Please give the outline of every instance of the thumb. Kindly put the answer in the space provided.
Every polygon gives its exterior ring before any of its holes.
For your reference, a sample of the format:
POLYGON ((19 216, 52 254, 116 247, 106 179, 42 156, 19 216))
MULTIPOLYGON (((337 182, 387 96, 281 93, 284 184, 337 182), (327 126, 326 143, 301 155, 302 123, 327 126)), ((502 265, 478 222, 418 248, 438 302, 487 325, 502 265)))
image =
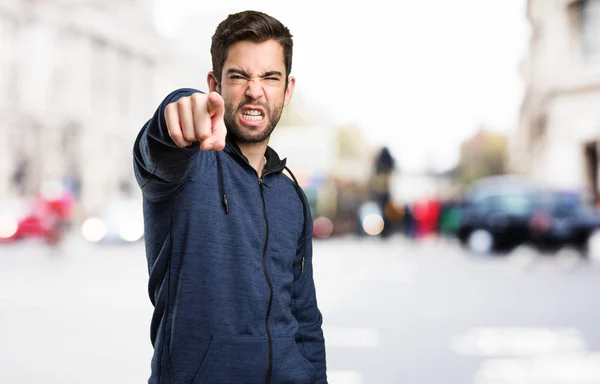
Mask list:
POLYGON ((218 118, 223 117, 224 113, 224 101, 221 95, 216 92, 210 92, 208 98, 207 110, 211 118, 218 118))

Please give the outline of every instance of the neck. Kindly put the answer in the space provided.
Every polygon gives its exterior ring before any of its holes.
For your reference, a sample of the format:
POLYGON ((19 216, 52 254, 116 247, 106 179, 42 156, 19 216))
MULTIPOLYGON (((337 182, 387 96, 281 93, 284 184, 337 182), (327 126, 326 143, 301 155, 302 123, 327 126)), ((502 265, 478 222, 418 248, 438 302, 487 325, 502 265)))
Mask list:
POLYGON ((264 158, 268 144, 268 140, 264 141, 259 143, 237 143, 243 155, 247 158, 249 163, 256 171, 261 176, 264 166, 264 158))

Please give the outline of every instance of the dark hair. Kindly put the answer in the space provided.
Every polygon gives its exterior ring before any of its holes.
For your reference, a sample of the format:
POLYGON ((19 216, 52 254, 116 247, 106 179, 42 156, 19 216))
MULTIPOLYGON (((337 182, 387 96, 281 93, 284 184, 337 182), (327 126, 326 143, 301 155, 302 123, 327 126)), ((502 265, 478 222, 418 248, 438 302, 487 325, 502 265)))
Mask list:
POLYGON ((286 77, 290 75, 292 64, 293 42, 289 29, 276 19, 262 12, 248 10, 230 15, 219 24, 212 38, 211 51, 213 71, 215 75, 217 82, 220 83, 224 64, 227 58, 229 47, 237 42, 244 41, 248 41, 259 43, 274 39, 278 40, 284 51, 284 60, 286 71, 286 77))

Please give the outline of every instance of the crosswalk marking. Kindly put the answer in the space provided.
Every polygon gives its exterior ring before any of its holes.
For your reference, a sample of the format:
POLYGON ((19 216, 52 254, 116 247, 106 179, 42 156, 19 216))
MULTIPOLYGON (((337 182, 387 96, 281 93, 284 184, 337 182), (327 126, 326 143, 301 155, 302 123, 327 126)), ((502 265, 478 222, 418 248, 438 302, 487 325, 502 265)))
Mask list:
POLYGON ((573 353, 585 351, 587 347, 580 330, 569 328, 552 329, 548 328, 521 328, 517 327, 499 328, 482 328, 472 328, 467 333, 457 336, 451 340, 451 347, 454 352, 461 355, 490 356, 533 356, 542 354, 573 353))
POLYGON ((474 328, 452 339, 450 345, 451 349, 459 355, 480 356, 487 357, 473 377, 473 384, 587 384, 600 383, 600 353, 589 351, 582 332, 575 328, 528 328, 508 327, 506 328, 474 328))
POLYGON ((600 354, 581 354, 569 356, 546 356, 530 359, 490 359, 484 362, 479 370, 475 375, 473 380, 473 384, 530 384, 534 383, 545 384, 587 384, 600 383, 600 354))

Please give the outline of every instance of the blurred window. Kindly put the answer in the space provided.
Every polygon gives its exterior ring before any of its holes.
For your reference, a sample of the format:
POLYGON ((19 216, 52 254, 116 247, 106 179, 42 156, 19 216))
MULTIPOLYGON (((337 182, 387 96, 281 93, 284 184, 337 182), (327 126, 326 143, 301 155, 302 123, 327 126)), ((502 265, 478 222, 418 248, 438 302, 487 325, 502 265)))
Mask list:
POLYGON ((481 198, 476 200, 475 201, 473 205, 475 213, 482 214, 489 212, 491 209, 492 201, 493 197, 488 196, 488 197, 481 198))
POLYGON ((528 213, 532 211, 534 205, 534 201, 533 196, 526 194, 522 194, 518 195, 507 195, 500 198, 499 206, 500 210, 506 213, 514 215, 523 215, 528 213))
POLYGON ((563 216, 575 213, 582 207, 581 200, 580 196, 576 193, 560 192, 554 195, 554 213, 560 216, 563 216))
POLYGON ((105 102, 107 78, 106 72, 107 64, 107 57, 108 45, 106 41, 95 37, 92 40, 92 64, 91 73, 93 105, 93 110, 97 111, 100 116, 106 112, 106 106, 105 102))
POLYGON ((591 58, 600 58, 600 0, 582 0, 580 4, 581 8, 581 15, 582 25, 581 25, 583 49, 584 55, 591 58))
POLYGON ((17 73, 18 69, 16 59, 16 45, 18 30, 18 21, 9 17, 10 12, 7 14, 0 14, 0 45, 2 48, 2 55, 0 55, 0 101, 4 102, 13 100, 17 84, 17 73))
POLYGON ((131 76, 133 61, 133 54, 128 49, 119 47, 118 50, 119 63, 118 68, 118 75, 119 103, 119 108, 121 116, 129 116, 131 111, 130 104, 131 98, 130 94, 132 91, 131 76))
POLYGON ((522 193, 524 194, 510 194, 489 196, 478 201, 475 206, 475 210, 480 213, 499 212, 511 215, 524 215, 531 212, 535 203, 533 195, 522 193))

